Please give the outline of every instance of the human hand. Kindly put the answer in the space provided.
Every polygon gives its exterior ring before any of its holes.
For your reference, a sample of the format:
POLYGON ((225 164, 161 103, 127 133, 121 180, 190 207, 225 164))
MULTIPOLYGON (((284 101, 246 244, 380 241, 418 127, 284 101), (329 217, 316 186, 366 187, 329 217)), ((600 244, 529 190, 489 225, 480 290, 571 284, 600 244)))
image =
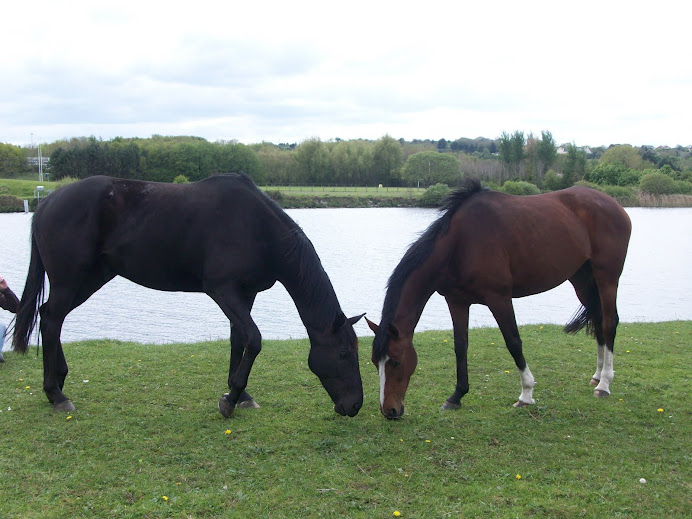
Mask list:
POLYGON ((6 281, 1 275, 0 278, 0 290, 3 290, 8 288, 8 286, 6 281))

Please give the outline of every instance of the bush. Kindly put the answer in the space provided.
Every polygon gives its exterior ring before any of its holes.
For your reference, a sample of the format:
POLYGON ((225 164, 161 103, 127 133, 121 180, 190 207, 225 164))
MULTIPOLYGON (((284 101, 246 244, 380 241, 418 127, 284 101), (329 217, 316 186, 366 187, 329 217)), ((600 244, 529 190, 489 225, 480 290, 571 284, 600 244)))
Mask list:
POLYGON ((614 198, 619 199, 625 199, 634 197, 634 192, 631 187, 621 186, 615 186, 605 185, 599 187, 599 190, 605 193, 614 198))
POLYGON ((0 213, 15 212, 24 211, 24 205, 22 200, 14 196, 10 195, 0 195, 0 213))
POLYGON ((563 178, 553 170, 551 168, 545 175, 543 181, 543 185, 546 190, 554 191, 559 190, 563 188, 563 178))
POLYGON ((524 181, 508 181, 502 186, 501 190, 507 194, 518 195, 532 195, 540 193, 540 189, 534 184, 524 181))
POLYGON ((437 207, 441 206, 444 199, 451 191, 447 185, 443 183, 438 183, 428 188, 421 196, 419 200, 419 205, 426 207, 437 207))
POLYGON ((686 181, 676 181, 675 184, 676 189, 676 193, 683 194, 692 194, 692 182, 686 181))
POLYGON ((671 194, 676 192, 676 184, 673 178, 663 173, 651 173, 643 176, 640 181, 640 188, 642 192, 657 195, 671 194))
POLYGON ((177 176, 173 179, 173 183, 178 184, 185 184, 189 183, 189 178, 182 174, 177 176))

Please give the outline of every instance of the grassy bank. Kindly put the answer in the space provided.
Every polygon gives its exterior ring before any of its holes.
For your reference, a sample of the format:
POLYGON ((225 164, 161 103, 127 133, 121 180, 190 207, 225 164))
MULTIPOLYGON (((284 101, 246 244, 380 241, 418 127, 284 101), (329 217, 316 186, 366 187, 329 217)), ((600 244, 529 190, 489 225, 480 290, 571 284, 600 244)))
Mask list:
MULTIPOLYGON (((419 205, 419 199, 426 189, 420 188, 386 187, 321 186, 263 186, 263 190, 284 208, 317 208, 382 207, 415 207, 419 205)), ((17 179, 0 179, 0 212, 24 211, 22 200, 27 199, 33 201, 34 191, 39 183, 35 180, 17 179)), ((615 197, 623 207, 692 207, 692 195, 653 195, 636 191, 630 195, 615 197)), ((58 188, 62 182, 42 182, 46 193, 58 188)))
POLYGON ((452 335, 449 331, 421 333, 415 337, 420 361, 407 395, 407 415, 394 423, 379 416, 377 375, 369 360, 370 338, 361 339, 361 359, 366 398, 361 414, 352 419, 337 416, 325 391, 307 367, 307 341, 266 341, 251 377, 250 389, 262 407, 258 410, 238 410, 232 419, 224 421, 215 406, 224 389, 229 350, 226 342, 156 346, 97 340, 64 345, 71 369, 65 388, 78 410, 69 415, 53 413, 42 392, 42 363, 33 352, 24 357, 9 352, 0 368, 0 461, 2 509, 7 517, 391 517, 396 510, 404 517, 681 517, 688 516, 692 459, 691 378, 687 371, 692 364, 692 321, 655 324, 620 324, 615 361, 616 376, 609 399, 594 399, 589 383, 596 361, 593 343, 583 335, 565 336, 557 326, 525 326, 522 330, 528 361, 537 380, 535 406, 517 410, 511 406, 519 392, 519 378, 496 328, 471 330, 469 363, 471 390, 458 411, 442 412, 438 408, 454 387, 452 335))

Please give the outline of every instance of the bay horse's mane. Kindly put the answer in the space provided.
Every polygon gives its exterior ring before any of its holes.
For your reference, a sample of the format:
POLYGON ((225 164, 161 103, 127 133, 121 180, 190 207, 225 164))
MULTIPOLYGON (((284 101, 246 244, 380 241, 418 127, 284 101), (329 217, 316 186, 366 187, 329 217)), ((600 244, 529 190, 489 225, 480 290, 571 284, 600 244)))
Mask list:
POLYGON ((433 251, 436 239, 446 233, 453 215, 465 201, 475 194, 489 189, 482 186, 480 180, 473 178, 463 178, 459 187, 446 198, 440 211, 441 216, 428 227, 408 249, 388 280, 386 294, 379 329, 373 342, 373 353, 376 361, 380 360, 387 354, 386 337, 388 326, 393 319, 400 298, 403 285, 411 273, 426 261, 433 251))

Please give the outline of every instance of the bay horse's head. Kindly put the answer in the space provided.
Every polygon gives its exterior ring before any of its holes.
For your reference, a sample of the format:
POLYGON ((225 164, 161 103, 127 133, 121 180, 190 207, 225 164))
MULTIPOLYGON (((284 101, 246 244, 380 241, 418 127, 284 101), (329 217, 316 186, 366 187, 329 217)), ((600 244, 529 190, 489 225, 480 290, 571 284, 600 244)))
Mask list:
POLYGON ((413 337, 401 333, 391 322, 385 326, 381 322, 379 326, 366 318, 369 327, 376 334, 373 343, 372 361, 378 371, 380 382, 380 411, 387 419, 399 419, 404 413, 404 397, 411 377, 417 365, 417 354, 413 346, 413 337))
POLYGON ((363 403, 363 392, 362 381, 359 368, 358 347, 358 341, 352 326, 365 314, 347 319, 344 314, 340 312, 335 319, 332 326, 321 332, 310 332, 311 348, 308 361, 311 371, 318 377, 334 403, 334 410, 341 415, 356 416, 363 403))

